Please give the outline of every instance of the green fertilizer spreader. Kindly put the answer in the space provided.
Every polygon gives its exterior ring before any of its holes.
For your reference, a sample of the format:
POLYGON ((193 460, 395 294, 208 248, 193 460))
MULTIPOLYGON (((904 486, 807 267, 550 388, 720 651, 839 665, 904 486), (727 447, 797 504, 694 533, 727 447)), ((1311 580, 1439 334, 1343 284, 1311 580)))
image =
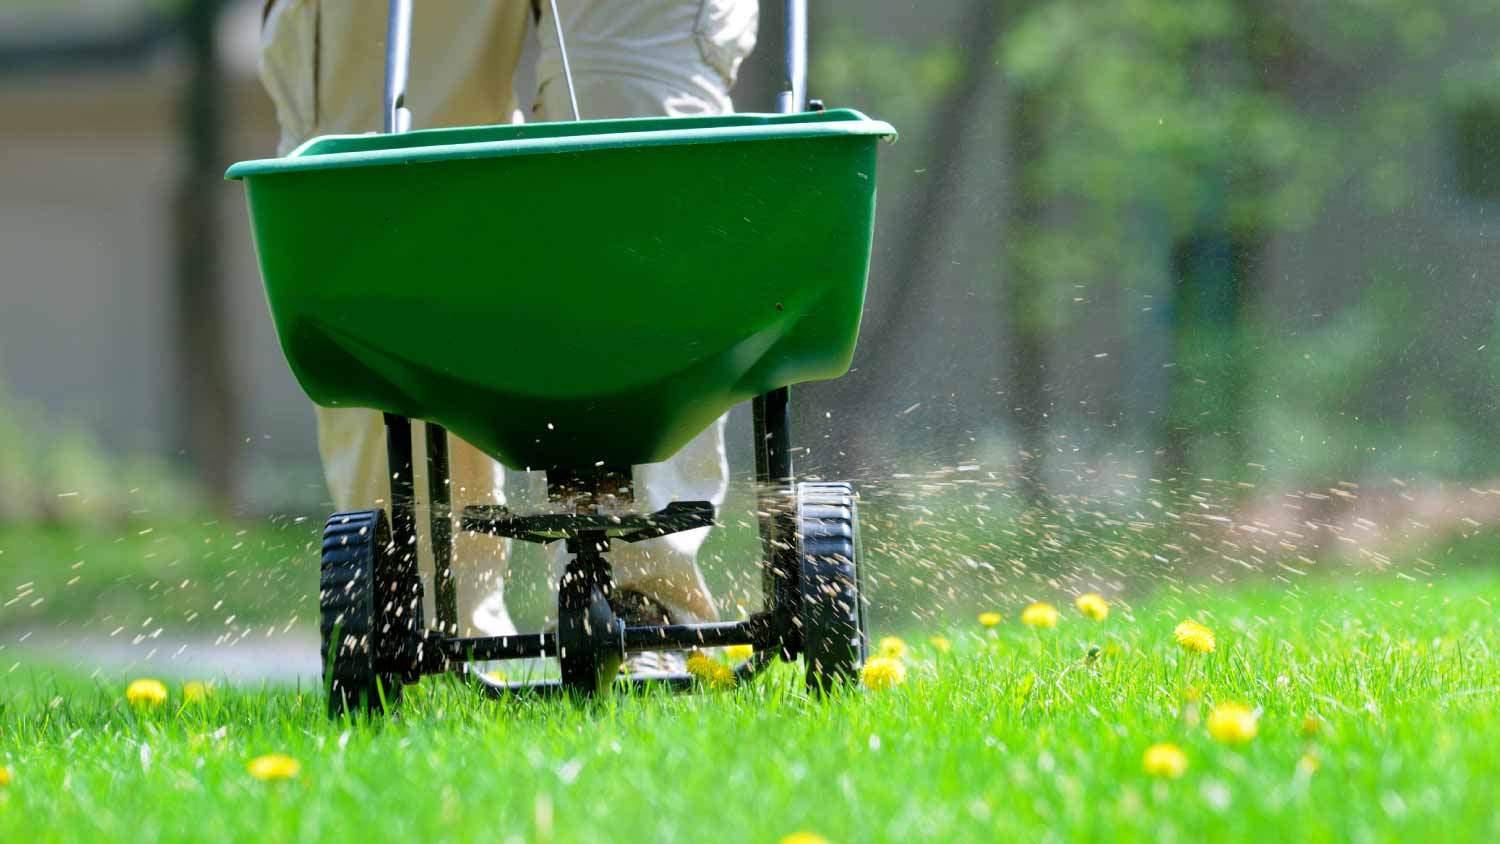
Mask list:
POLYGON ((465 669, 472 682, 497 695, 554 688, 588 695, 621 683, 692 687, 690 675, 618 675, 626 652, 752 644, 756 655, 735 669, 746 680, 772 659, 804 659, 808 685, 821 690, 858 676, 867 647, 859 585, 856 495, 849 483, 798 482, 791 463, 788 386, 845 374, 854 352, 871 253, 878 142, 895 138, 894 128, 849 109, 802 110, 805 8, 788 1, 788 79, 779 114, 585 121, 402 131, 410 0, 390 0, 385 134, 317 137, 282 158, 236 163, 226 175, 244 183, 269 308, 288 363, 308 398, 324 406, 372 408, 384 412, 392 483, 391 509, 334 514, 326 525, 322 564, 323 659, 332 712, 377 709, 399 700, 401 685, 478 660, 558 657, 561 677, 550 681, 502 684, 465 669), (632 508, 631 466, 666 460, 726 411, 746 400, 753 402, 765 607, 745 621, 629 628, 610 608, 609 543, 634 542, 714 524, 708 502, 677 502, 650 514, 632 508), (565 541, 572 558, 559 585, 556 630, 505 637, 458 637, 458 606, 450 565, 453 530, 477 531, 527 541, 565 541), (549 497, 567 506, 529 515, 491 506, 451 511, 446 431, 452 431, 513 470, 546 471, 549 497), (432 624, 424 620, 424 580, 417 565, 411 419, 425 422, 434 571, 432 624))

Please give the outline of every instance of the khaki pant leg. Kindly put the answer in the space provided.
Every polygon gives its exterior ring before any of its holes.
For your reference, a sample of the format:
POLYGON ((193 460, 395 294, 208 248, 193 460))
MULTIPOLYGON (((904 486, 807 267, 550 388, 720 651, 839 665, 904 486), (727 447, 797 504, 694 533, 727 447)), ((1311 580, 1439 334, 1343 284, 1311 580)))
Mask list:
MULTIPOLYGON (((382 124, 386 0, 276 0, 270 5, 262 34, 261 77, 275 105, 282 130, 279 152, 283 155, 314 135, 378 131, 382 124)), ((474 2, 419 3, 414 11, 407 105, 415 128, 507 122, 515 107, 511 82, 526 29, 531 4, 525 0, 474 2)), ((340 510, 388 505, 390 494, 384 428, 380 413, 364 409, 317 407, 320 452, 331 496, 340 510)), ((454 541, 454 568, 465 618, 461 633, 503 635, 514 632, 494 578, 508 556, 507 542, 480 534, 456 534, 454 541)), ((449 437, 453 505, 503 503, 503 473, 498 464, 461 439, 449 437)), ((414 426, 420 553, 425 571, 432 570, 426 527, 425 435, 420 424, 414 426)))
MULTIPOLYGON (((730 113, 733 109, 729 94, 735 71, 754 45, 758 13, 756 0, 640 0, 628 3, 609 0, 567 0, 558 3, 581 116, 586 119, 652 116, 683 116, 730 113)), ((667 609, 676 623, 713 620, 718 614, 695 561, 709 530, 705 528, 639 543, 615 543, 610 556, 617 586, 650 595, 667 609)), ((636 496, 655 510, 674 500, 707 500, 720 508, 727 488, 728 469, 724 442, 725 418, 721 418, 665 463, 635 467, 636 496)), ((538 32, 541 40, 537 74, 538 94, 532 113, 537 120, 571 120, 571 109, 550 9, 544 1, 538 32)))

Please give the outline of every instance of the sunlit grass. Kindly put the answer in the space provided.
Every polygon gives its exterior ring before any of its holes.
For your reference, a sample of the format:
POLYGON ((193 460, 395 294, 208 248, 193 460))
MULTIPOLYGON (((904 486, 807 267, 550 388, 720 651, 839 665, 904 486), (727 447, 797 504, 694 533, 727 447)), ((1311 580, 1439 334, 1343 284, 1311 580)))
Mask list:
POLYGON ((1500 753, 1500 660, 1495 657, 1500 571, 1426 584, 1398 580, 1321 582, 1301 591, 1269 588, 1114 608, 1105 622, 1066 607, 1055 629, 1023 626, 1014 615, 989 628, 968 616, 927 630, 905 630, 907 682, 822 700, 808 699, 790 666, 749 687, 689 696, 620 696, 583 706, 560 702, 492 702, 450 681, 429 681, 409 695, 399 720, 328 723, 317 689, 194 689, 169 682, 161 707, 132 706, 125 697, 127 678, 87 681, 23 668, 0 681, 0 764, 11 776, 0 792, 0 841, 347 841, 400 840, 773 842, 800 831, 835 841, 1078 840, 1203 841, 1496 840, 1500 835, 1493 770, 1500 753), (1220 742, 1208 733, 1209 713, 1232 702, 1252 712, 1255 736, 1220 742), (1176 644, 1173 627, 1189 613, 1217 635, 1213 653, 1195 653, 1176 644), (1144 754, 1161 743, 1182 749, 1181 774, 1176 760, 1144 754))

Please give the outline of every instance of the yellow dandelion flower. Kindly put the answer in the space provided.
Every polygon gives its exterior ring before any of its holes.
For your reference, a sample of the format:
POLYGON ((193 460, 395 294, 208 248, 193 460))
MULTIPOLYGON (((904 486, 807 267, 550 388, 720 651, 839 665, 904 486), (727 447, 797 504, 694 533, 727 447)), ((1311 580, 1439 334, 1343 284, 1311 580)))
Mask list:
POLYGON ((750 659, 754 653, 754 649, 753 645, 745 644, 728 646, 725 650, 726 654, 730 660, 738 662, 750 659))
MULTIPOLYGON (((508 683, 509 679, 508 675, 502 671, 495 668, 485 672, 484 675, 487 679, 497 683, 508 683)), ((625 665, 623 662, 620 668, 625 669, 625 665)))
POLYGON ((816 833, 804 831, 799 831, 787 835, 780 839, 779 844, 831 844, 826 838, 816 833))
POLYGON ((866 687, 876 690, 884 690, 903 684, 906 679, 906 666, 897 659, 877 656, 870 659, 866 662, 861 672, 861 681, 866 687))
POLYGON ((125 694, 126 700, 133 706, 140 708, 156 708, 166 701, 168 694, 165 685, 158 680, 142 678, 131 682, 127 688, 125 694))
POLYGON ((1212 737, 1223 742, 1238 744, 1246 743, 1256 737, 1258 716, 1251 709, 1236 703, 1228 703, 1217 706, 1211 713, 1207 721, 1207 728, 1212 737))
POLYGON ((1175 779, 1181 777, 1188 767, 1188 758, 1181 748, 1171 743, 1160 743, 1148 747, 1143 756, 1142 765, 1145 772, 1153 776, 1175 779))
POLYGON ((689 657, 686 664, 686 669, 689 674, 701 681, 707 681, 713 675, 713 666, 717 663, 704 652, 695 650, 689 657))
POLYGON ((1189 651, 1197 653, 1209 653, 1215 650, 1216 643, 1214 633, 1207 627, 1193 620, 1185 620, 1174 628, 1174 636, 1177 643, 1189 651))
POLYGON ((1321 721, 1314 716, 1306 716, 1301 723, 1301 732, 1304 737, 1311 738, 1317 735, 1321 728, 1321 721))
POLYGON ((733 669, 727 665, 712 658, 702 651, 697 651, 690 656, 687 662, 687 670, 695 679, 713 689, 725 689, 733 687, 736 683, 736 677, 733 669))
POLYGON ((733 669, 729 666, 716 661, 707 682, 708 686, 712 689, 728 689, 736 686, 737 678, 733 669))
POLYGON ((1074 602, 1077 609, 1085 616, 1096 621, 1103 621, 1107 619, 1110 611, 1108 602, 1101 596, 1095 593, 1087 593, 1077 597, 1074 602))
POLYGON ((1024 609, 1021 615, 1022 623, 1032 627, 1055 628, 1059 620, 1058 610, 1051 603, 1039 602, 1030 605, 1024 609))
POLYGON ((1320 762, 1318 758, 1310 754, 1304 754, 1298 761, 1296 767, 1297 771, 1305 776, 1310 775, 1318 770, 1320 766, 1320 762))
POLYGON ((10 768, 7 766, 0 766, 0 787, 5 787, 9 786, 12 780, 12 774, 10 768))
POLYGON ((950 641, 947 637, 940 635, 935 635, 928 638, 929 643, 937 652, 945 654, 950 652, 952 646, 950 641))
POLYGON ((978 619, 979 623, 986 627, 994 627, 1000 624, 1002 620, 1001 614, 996 612, 985 612, 979 614, 978 619))
POLYGON ((247 767, 248 772, 255 778, 262 781, 278 781, 297 777, 300 773, 301 765, 297 760, 282 754, 266 754, 252 760, 247 767))
POLYGON ((878 641, 878 655, 890 659, 900 659, 904 657, 908 650, 907 642, 896 636, 885 636, 878 641))
POLYGON ((210 684, 200 681, 189 681, 183 685, 182 691, 184 702, 189 704, 196 703, 203 703, 210 695, 212 691, 210 684))

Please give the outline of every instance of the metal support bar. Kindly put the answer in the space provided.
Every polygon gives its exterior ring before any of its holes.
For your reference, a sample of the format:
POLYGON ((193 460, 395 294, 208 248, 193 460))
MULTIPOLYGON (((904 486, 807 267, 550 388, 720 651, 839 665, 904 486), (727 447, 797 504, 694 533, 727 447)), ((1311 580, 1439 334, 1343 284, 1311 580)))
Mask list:
POLYGON ((783 90, 778 94, 777 111, 784 114, 803 111, 806 94, 807 40, 807 0, 786 0, 784 27, 784 69, 783 90))
POLYGON ((624 633, 625 650, 632 653, 668 649, 683 649, 721 647, 732 645, 756 644, 765 627, 753 621, 730 622, 637 627, 626 627, 624 633))
POLYGON ((453 523, 451 504, 451 487, 447 430, 443 426, 427 421, 425 428, 427 475, 431 547, 434 565, 434 588, 437 629, 447 635, 456 635, 458 628, 458 608, 455 581, 452 568, 452 545, 453 523))
POLYGON ((713 525, 715 516, 713 505, 707 501, 670 502, 664 509, 648 514, 627 513, 535 514, 515 514, 499 505, 472 505, 464 509, 460 527, 467 532, 484 533, 544 544, 561 539, 572 540, 590 536, 603 543, 597 550, 606 550, 610 539, 635 542, 713 525))
POLYGON ((764 394, 763 398, 764 432, 767 465, 764 483, 782 485, 790 483, 794 473, 791 439, 791 409, 789 388, 783 387, 764 394))
MULTIPOLYGON (((787 557, 786 548, 795 538, 783 535, 787 521, 785 510, 789 505, 794 470, 791 454, 791 413, 789 389, 781 388, 756 397, 753 403, 754 428, 756 443, 759 530, 762 541, 762 586, 766 609, 782 618, 773 628, 795 634, 788 625, 798 606, 797 572, 791 567, 780 563, 787 557)), ((791 642, 783 642, 776 647, 790 659, 795 649, 791 642)))
POLYGON ((441 645, 442 651, 446 658, 454 662, 537 658, 557 655, 557 643, 554 633, 541 633, 504 636, 442 639, 441 645))
POLYGON ((389 134, 406 132, 410 127, 410 113, 405 106, 409 64, 412 9, 412 0, 388 0, 388 10, 384 96, 383 132, 389 134))
POLYGON ((416 566, 418 550, 416 532, 411 423, 407 417, 387 413, 383 415, 387 436, 388 468, 390 473, 392 540, 399 560, 406 565, 416 566))

